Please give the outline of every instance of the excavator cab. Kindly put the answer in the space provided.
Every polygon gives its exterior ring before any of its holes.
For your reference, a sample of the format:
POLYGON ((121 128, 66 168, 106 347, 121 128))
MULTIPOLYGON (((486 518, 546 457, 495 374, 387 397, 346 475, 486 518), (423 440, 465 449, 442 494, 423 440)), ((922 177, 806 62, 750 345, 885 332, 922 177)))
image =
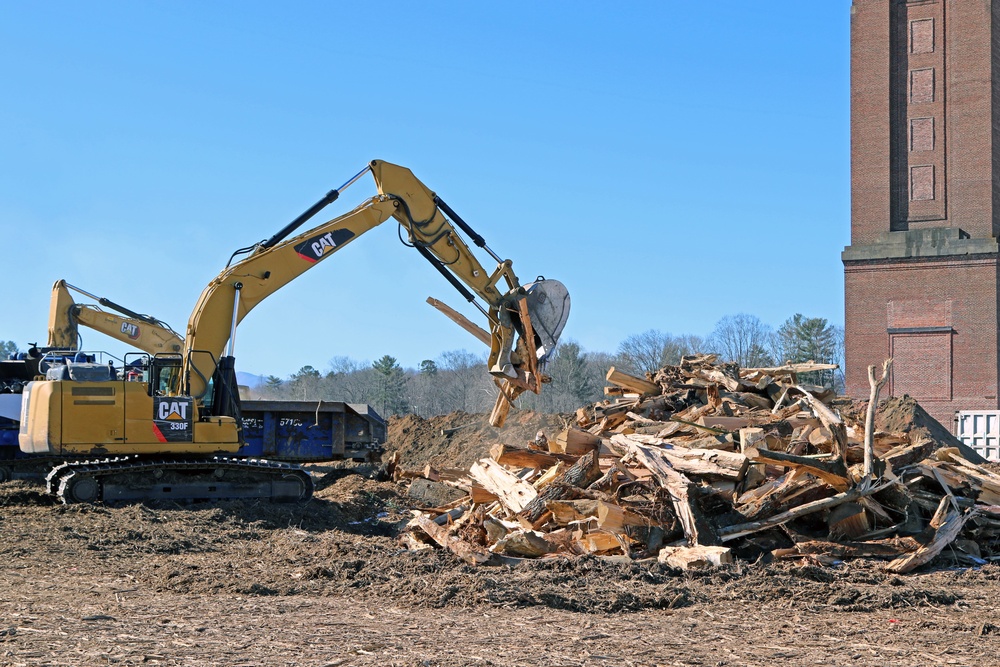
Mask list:
POLYGON ((167 355, 156 355, 151 359, 150 368, 150 393, 154 396, 160 396, 177 395, 180 390, 180 384, 182 365, 182 359, 180 355, 169 354, 167 355))

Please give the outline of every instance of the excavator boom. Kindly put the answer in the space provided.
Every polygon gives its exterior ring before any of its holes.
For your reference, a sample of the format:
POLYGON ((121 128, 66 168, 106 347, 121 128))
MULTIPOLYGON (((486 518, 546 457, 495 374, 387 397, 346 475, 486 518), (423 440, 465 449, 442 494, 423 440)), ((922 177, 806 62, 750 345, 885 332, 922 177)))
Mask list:
POLYGON ((204 289, 189 320, 185 338, 186 389, 192 396, 203 397, 222 356, 232 356, 232 341, 238 323, 264 299, 374 227, 393 217, 407 234, 406 243, 416 249, 470 301, 476 304, 489 320, 491 339, 489 370, 495 376, 538 391, 540 384, 536 363, 553 349, 569 312, 569 295, 558 281, 543 280, 531 284, 532 297, 515 275, 511 261, 499 258, 473 230, 407 168, 374 159, 368 167, 337 190, 331 191, 316 205, 270 239, 250 248, 248 256, 226 268, 204 289), (353 210, 288 239, 291 233, 367 171, 373 174, 379 193, 353 210), (493 271, 485 270, 457 229, 459 226, 498 263, 493 271), (526 318, 539 319, 534 328, 540 335, 525 339, 526 318))
POLYGON ((69 349, 79 349, 80 334, 79 325, 83 325, 150 354, 164 353, 179 354, 183 347, 183 339, 163 322, 153 317, 137 313, 105 298, 93 295, 62 280, 58 280, 53 286, 50 304, 48 347, 52 348, 69 349), (71 290, 95 299, 100 305, 119 312, 112 312, 95 305, 74 302, 71 290))

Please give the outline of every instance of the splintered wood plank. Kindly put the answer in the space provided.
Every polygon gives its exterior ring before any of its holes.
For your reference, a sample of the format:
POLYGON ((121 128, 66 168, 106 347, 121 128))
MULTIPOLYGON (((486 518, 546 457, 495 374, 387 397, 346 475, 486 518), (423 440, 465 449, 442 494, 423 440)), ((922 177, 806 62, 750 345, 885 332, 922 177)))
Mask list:
POLYGON ((548 501, 546 505, 547 509, 552 512, 552 520, 561 527, 574 522, 581 522, 593 519, 593 525, 600 529, 615 532, 622 532, 626 526, 646 525, 650 522, 642 516, 626 510, 618 505, 598 500, 584 499, 567 501, 548 501))
POLYGON ((432 539, 440 545, 451 551, 464 561, 473 565, 483 564, 490 560, 491 556, 490 552, 483 548, 466 541, 452 534, 445 528, 438 525, 424 514, 420 513, 410 521, 410 525, 418 527, 432 539))
POLYGON ((627 545, 632 541, 627 536, 606 531, 593 531, 583 535, 576 540, 576 544, 585 552, 590 553, 594 553, 610 551, 617 549, 625 550, 627 545))
POLYGON ((825 370, 834 370, 839 368, 838 364, 818 363, 810 361, 808 362, 796 363, 773 367, 751 368, 747 368, 741 369, 741 373, 751 373, 758 372, 770 375, 782 375, 804 373, 825 370))
POLYGON ((491 413, 489 420, 490 425, 496 428, 502 427, 508 415, 514 401, 519 395, 525 391, 524 387, 517 386, 511 383, 509 379, 500 380, 493 378, 499 390, 494 407, 491 413))
POLYGON ((499 501, 498 497, 478 484, 472 483, 470 490, 471 501, 478 504, 486 504, 499 501))
POLYGON ((645 467, 649 469, 662 487, 669 493, 674 509, 690 545, 717 545, 721 543, 713 528, 702 512, 696 501, 697 489, 691 480, 673 468, 657 449, 645 446, 626 438, 622 442, 645 467))
POLYGON ((633 391, 642 395, 657 395, 661 393, 661 389, 659 385, 617 370, 612 366, 606 374, 606 380, 614 384, 633 391))
POLYGON ((694 546, 692 547, 664 547, 659 551, 658 561, 673 567, 685 570, 692 569, 701 569, 733 563, 733 557, 730 548, 717 546, 694 546))
POLYGON ((846 426, 838 415, 834 413, 831 409, 801 386, 796 386, 814 412, 832 435, 833 441, 833 453, 836 459, 846 460, 847 446, 848 448, 846 426))
POLYGON ((520 468, 526 468, 547 469, 561 461, 574 461, 579 457, 563 454, 555 454, 502 444, 494 444, 490 450, 490 455, 498 463, 520 468))
POLYGON ((432 297, 428 297, 426 302, 441 312, 461 327, 478 339, 488 347, 491 347, 491 334, 487 331, 467 318, 463 315, 446 304, 432 297))
POLYGON ((498 497, 501 503, 513 513, 518 513, 539 495, 534 487, 516 476, 491 459, 482 459, 470 468, 469 475, 488 491, 498 497))
POLYGON ((602 476, 602 472, 598 463, 597 452, 592 452, 582 457, 541 491, 536 498, 526 505, 520 515, 534 525, 547 510, 546 503, 551 500, 572 499, 573 490, 585 488, 602 476))
POLYGON ((894 560, 886 567, 889 571, 897 573, 906 573, 929 562, 940 553, 957 538, 965 524, 974 514, 974 509, 963 513, 954 508, 945 513, 944 508, 953 501, 946 495, 942 500, 931 527, 935 529, 931 540, 912 553, 894 560))
POLYGON ((804 469, 839 491, 845 491, 849 488, 848 472, 843 460, 839 459, 816 459, 788 454, 781 452, 773 452, 752 447, 746 450, 745 455, 755 462, 804 469))
MULTIPOLYGON (((737 481, 742 480, 749 466, 749 459, 742 454, 726 450, 674 447, 665 442, 653 448, 657 455, 665 459, 673 469, 688 474, 693 474, 714 479, 737 481)), ((630 443, 643 445, 648 444, 657 445, 658 438, 632 434, 627 436, 623 435, 614 435, 611 439, 612 446, 623 453, 628 452, 630 443)))
POLYGON ((598 448, 602 442, 600 437, 582 430, 571 428, 567 428, 562 430, 556 437, 548 442, 549 451, 554 453, 580 456, 598 448))

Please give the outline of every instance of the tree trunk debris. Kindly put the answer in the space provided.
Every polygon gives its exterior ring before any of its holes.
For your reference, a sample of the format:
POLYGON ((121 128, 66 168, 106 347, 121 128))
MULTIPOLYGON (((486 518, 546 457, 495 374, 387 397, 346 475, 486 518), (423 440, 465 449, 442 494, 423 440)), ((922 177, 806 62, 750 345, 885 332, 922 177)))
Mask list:
POLYGON ((401 482, 427 477, 466 491, 470 497, 417 515, 400 541, 413 550, 436 542, 470 564, 510 563, 512 558, 563 558, 590 555, 653 560, 681 569, 721 567, 740 559, 802 558, 811 563, 833 563, 850 558, 880 559, 891 572, 905 573, 930 562, 957 540, 994 541, 1000 538, 1000 474, 969 459, 968 451, 943 444, 924 429, 875 430, 876 399, 890 369, 887 361, 879 381, 871 368, 872 397, 867 404, 837 398, 827 389, 798 384, 797 373, 815 370, 816 364, 793 364, 767 369, 739 369, 736 365, 718 363, 714 355, 697 355, 641 378, 611 368, 604 401, 578 409, 571 427, 521 447, 497 445, 460 480, 455 470, 396 471, 401 482))

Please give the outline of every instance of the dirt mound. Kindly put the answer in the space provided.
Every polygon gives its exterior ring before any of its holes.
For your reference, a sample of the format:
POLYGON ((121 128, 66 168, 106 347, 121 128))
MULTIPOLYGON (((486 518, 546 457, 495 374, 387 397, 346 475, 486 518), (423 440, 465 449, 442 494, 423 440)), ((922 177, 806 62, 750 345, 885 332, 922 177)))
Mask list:
MULTIPOLYGON (((904 433, 923 434, 935 441, 942 447, 956 447, 962 452, 963 457, 975 463, 986 463, 985 459, 974 450, 963 443, 943 425, 931 416, 909 394, 901 397, 892 397, 880 402, 876 414, 876 429, 904 433)), ((867 409, 868 401, 855 403, 860 408, 867 409)))
POLYGON ((539 430, 544 431, 549 438, 572 422, 570 416, 544 414, 531 411, 519 411, 511 413, 503 427, 494 429, 489 423, 489 415, 458 412, 426 419, 412 414, 399 417, 390 417, 386 447, 386 456, 399 451, 402 467, 418 469, 428 464, 437 467, 465 468, 487 455, 490 447, 496 443, 522 445, 533 439, 539 430))

